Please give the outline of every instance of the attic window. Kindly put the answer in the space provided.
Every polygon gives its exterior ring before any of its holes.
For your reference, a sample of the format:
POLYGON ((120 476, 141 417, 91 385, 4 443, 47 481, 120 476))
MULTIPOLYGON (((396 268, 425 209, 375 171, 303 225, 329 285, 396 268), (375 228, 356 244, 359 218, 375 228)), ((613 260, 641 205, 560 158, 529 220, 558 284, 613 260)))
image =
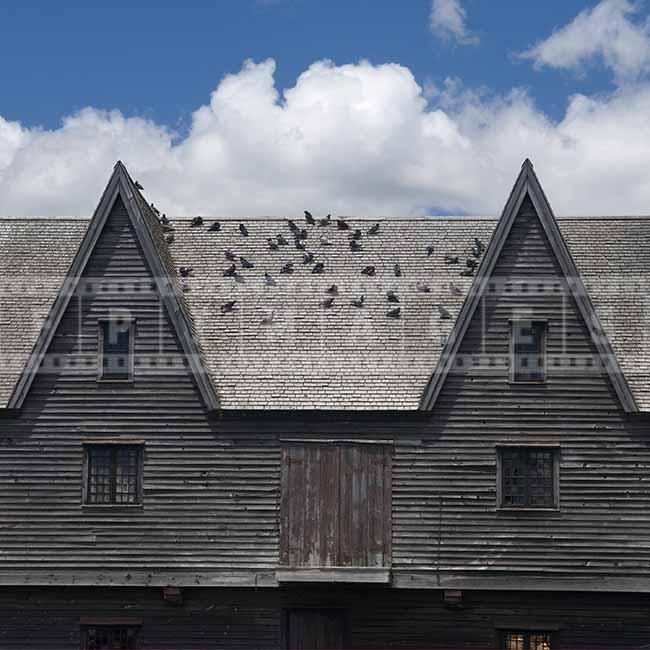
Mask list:
POLYGON ((99 321, 99 362, 98 375, 100 380, 117 380, 128 381, 133 379, 133 320, 126 318, 113 318, 99 321))
POLYGON ((546 378, 546 337, 547 325, 546 321, 522 320, 513 320, 511 324, 511 363, 510 378, 512 382, 544 382, 546 378))

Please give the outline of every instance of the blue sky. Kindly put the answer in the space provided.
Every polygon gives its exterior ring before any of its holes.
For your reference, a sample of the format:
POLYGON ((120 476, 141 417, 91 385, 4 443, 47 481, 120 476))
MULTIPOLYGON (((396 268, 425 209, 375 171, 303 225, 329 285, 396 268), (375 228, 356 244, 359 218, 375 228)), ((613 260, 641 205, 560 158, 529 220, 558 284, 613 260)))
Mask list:
POLYGON ((650 166, 650 8, 646 0, 547 0, 543 3, 508 0, 208 0, 180 3, 166 0, 110 3, 4 0, 0 25, 0 214, 90 213, 116 159, 122 159, 168 212, 228 214, 300 214, 306 205, 314 211, 373 214, 498 212, 524 157, 531 157, 559 212, 650 212, 650 186, 641 170, 650 166))

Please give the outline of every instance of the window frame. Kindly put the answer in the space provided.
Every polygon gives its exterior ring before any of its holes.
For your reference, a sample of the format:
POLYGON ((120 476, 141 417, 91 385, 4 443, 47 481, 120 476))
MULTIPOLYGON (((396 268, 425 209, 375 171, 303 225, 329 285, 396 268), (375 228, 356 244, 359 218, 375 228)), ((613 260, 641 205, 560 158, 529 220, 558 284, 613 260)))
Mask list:
POLYGON ((142 625, 142 621, 138 619, 136 620, 107 619, 107 620, 87 618, 82 618, 80 622, 79 631, 80 650, 88 650, 88 638, 87 633, 90 629, 97 628, 107 628, 117 630, 122 629, 134 631, 134 641, 133 650, 139 649, 139 637, 142 625))
MULTIPOLYGON (((143 505, 143 482, 145 451, 144 441, 138 440, 95 440, 83 442, 82 500, 81 504, 84 509, 118 509, 122 508, 131 509, 141 509, 143 505), (90 449, 99 447, 109 447, 115 450, 121 447, 131 447, 137 449, 137 464, 135 477, 136 481, 135 492, 137 501, 130 503, 123 503, 112 501, 108 503, 97 503, 90 501, 90 449)), ((115 496, 116 467, 117 469, 116 458, 114 454, 112 461, 111 484, 111 497, 115 496)))
POLYGON ((549 325, 548 320, 543 318, 523 317, 519 317, 509 319, 509 371, 508 380, 510 384, 535 385, 542 385, 547 383, 548 374, 547 355, 547 346, 549 325), (517 378, 516 371, 515 337, 514 332, 517 324, 526 322, 533 324, 543 324, 543 328, 540 357, 542 358, 542 377, 538 379, 525 379, 517 378))
POLYGON ((111 316, 113 317, 98 318, 97 324, 98 334, 97 381, 103 383, 132 383, 134 379, 134 348, 136 319, 132 317, 111 316), (104 325, 108 323, 113 323, 118 322, 128 323, 129 343, 129 347, 127 361, 127 377, 116 377, 104 376, 104 325))
POLYGON ((560 508, 560 464, 561 460, 560 445, 555 443, 538 443, 534 444, 528 443, 523 444, 517 443, 500 443, 495 446, 496 462, 496 510, 504 513, 529 512, 559 512, 560 508), (503 484, 503 460, 502 455, 503 451, 513 449, 531 451, 552 451, 553 469, 553 506, 510 505, 504 503, 503 484))
POLYGON ((497 648, 500 650, 506 650, 505 642, 507 634, 519 634, 524 636, 524 650, 530 650, 530 636, 535 635, 546 635, 550 638, 551 650, 555 647, 556 641, 557 629, 552 629, 535 627, 533 628, 512 626, 514 627, 502 628, 497 628, 497 648))

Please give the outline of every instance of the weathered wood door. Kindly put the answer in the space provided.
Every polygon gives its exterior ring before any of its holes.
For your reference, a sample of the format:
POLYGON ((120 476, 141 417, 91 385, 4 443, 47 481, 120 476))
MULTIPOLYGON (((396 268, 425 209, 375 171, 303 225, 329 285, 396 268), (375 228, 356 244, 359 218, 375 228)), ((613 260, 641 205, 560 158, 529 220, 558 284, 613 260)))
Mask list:
POLYGON ((343 649, 346 645, 346 614, 344 609, 332 609, 301 608, 288 610, 286 614, 285 627, 285 640, 284 647, 288 650, 332 650, 343 649))
POLYGON ((283 451, 281 517, 282 521, 281 564, 291 567, 387 567, 390 563, 391 512, 390 459, 387 448, 383 445, 349 444, 307 444, 286 446, 283 451))

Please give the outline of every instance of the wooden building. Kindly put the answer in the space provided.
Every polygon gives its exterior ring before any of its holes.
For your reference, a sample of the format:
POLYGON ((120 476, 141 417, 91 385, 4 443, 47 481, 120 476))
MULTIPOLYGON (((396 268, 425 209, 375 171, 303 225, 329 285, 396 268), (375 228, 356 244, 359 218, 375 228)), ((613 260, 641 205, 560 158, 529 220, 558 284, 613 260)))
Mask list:
POLYGON ((650 217, 555 217, 529 162, 525 162, 500 218, 445 217, 402 219, 171 219, 162 218, 118 162, 92 219, 0 218, 0 409, 0 648, 504 648, 522 650, 569 648, 639 648, 650 643, 650 322, 649 273, 650 217))

